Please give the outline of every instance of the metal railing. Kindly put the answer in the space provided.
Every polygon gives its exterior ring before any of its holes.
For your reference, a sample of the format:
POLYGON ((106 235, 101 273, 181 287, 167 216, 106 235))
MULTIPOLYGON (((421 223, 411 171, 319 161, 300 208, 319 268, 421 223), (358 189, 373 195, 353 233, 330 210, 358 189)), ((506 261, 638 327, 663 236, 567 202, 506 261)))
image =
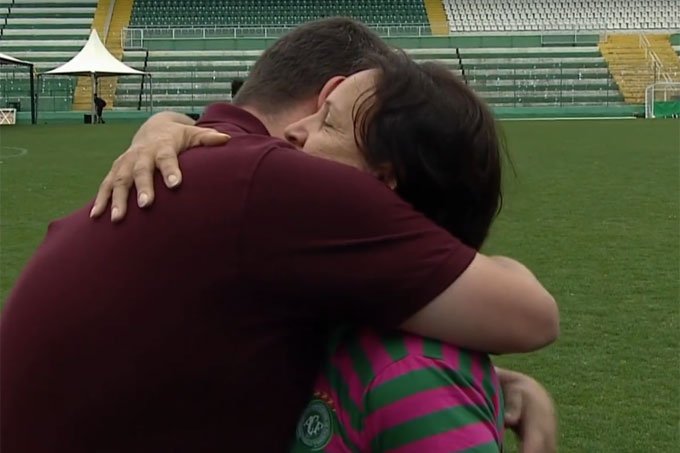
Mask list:
MULTIPOLYGON (((123 48, 131 49, 144 47, 144 42, 150 40, 187 39, 243 38, 278 38, 296 27, 295 25, 278 25, 266 26, 231 26, 209 27, 172 27, 164 28, 160 27, 146 28, 124 28, 121 38, 123 48)), ((431 36, 431 30, 429 25, 372 25, 371 28, 382 37, 414 37, 431 36)))
POLYGON ((650 42, 646 34, 642 33, 639 36, 639 45, 643 50, 645 54, 645 57, 654 75, 654 81, 657 81, 661 78, 666 82, 671 82, 673 79, 669 71, 667 71, 661 59, 652 47, 650 42))
MULTIPOLYGON (((277 38, 295 28, 297 25, 273 25, 247 26, 233 25, 231 26, 217 26, 211 27, 199 26, 179 27, 175 26, 163 27, 132 27, 124 28, 121 34, 121 43, 124 48, 135 49, 144 47, 144 41, 155 40, 182 39, 244 38, 277 38)), ((448 32, 457 36, 532 36, 541 35, 541 46, 560 45, 597 45, 597 41, 592 40, 592 35, 598 35, 600 40, 606 39, 608 35, 615 34, 631 33, 633 30, 607 30, 585 29, 557 30, 542 29, 529 31, 500 31, 448 32)), ((382 37, 419 37, 432 36, 431 29, 428 24, 416 25, 382 25, 368 25, 382 37)), ((664 30, 665 33, 678 33, 680 30, 664 30)))
POLYGON ((466 69, 467 84, 474 89, 480 96, 492 104, 517 107, 538 104, 560 107, 564 106, 590 104, 606 105, 622 103, 623 99, 617 85, 611 77, 603 78, 588 78, 588 68, 563 67, 559 62, 549 68, 533 69, 510 69, 500 66, 496 68, 472 69, 466 69))
MULTIPOLYGON (((141 110, 144 98, 145 81, 145 77, 142 77, 142 79, 140 83, 140 89, 138 101, 137 110, 141 110)), ((148 68, 149 52, 147 49, 145 52, 143 71, 145 73, 147 73, 148 68)))
MULTIPOLYGON (((466 68, 467 84, 493 105, 520 106, 538 104, 555 107, 586 104, 609 105, 622 103, 623 99, 615 82, 609 77, 597 78, 589 72, 592 68, 583 68, 563 67, 558 63, 549 68, 531 69, 509 69, 505 67, 466 68)), ((231 82, 234 78, 248 76, 244 73, 216 73, 212 71, 198 71, 188 65, 187 71, 180 76, 174 71, 166 75, 158 74, 154 82, 154 104, 158 107, 180 107, 187 110, 200 112, 204 106, 212 102, 228 100, 231 82)), ((137 108, 139 86, 136 81, 119 82, 116 106, 122 107, 137 108)), ((451 69, 457 73, 461 72, 460 66, 451 69)))
MULTIPOLYGON (((510 69, 505 66, 477 68, 466 66, 466 77, 468 85, 494 105, 519 107, 538 104, 554 107, 589 104, 608 105, 621 103, 623 99, 614 81, 609 77, 597 78, 589 72, 592 68, 563 67, 558 63, 548 68, 526 69, 510 69)), ((186 110, 200 112, 204 106, 216 101, 229 100, 230 82, 237 77, 244 78, 248 73, 202 71, 188 67, 188 71, 179 75, 171 71, 168 76, 158 75, 154 83, 154 104, 158 107, 181 107, 186 110)), ((44 79, 37 88, 40 93, 40 112, 71 110, 76 79, 44 79)), ((9 73, 2 70, 0 74, 0 107, 4 107, 13 102, 21 102, 22 108, 27 109, 30 101, 27 79, 17 73, 9 73)), ((147 98, 148 88, 144 88, 144 95, 140 106, 140 83, 136 80, 123 78, 118 81, 115 107, 133 110, 151 108, 147 98)), ((461 67, 453 67, 454 72, 460 73, 461 67)))
MULTIPOLYGON (((50 79, 44 79, 34 87, 40 99, 38 107, 42 112, 69 111, 73 108, 73 95, 77 80, 76 78, 56 76, 50 79)), ((19 111, 29 111, 31 107, 30 85, 29 81, 30 75, 11 66, 3 65, 0 69, 0 108, 17 105, 19 111)))
MULTIPOLYGON (((540 32, 540 38, 541 46, 571 46, 588 45, 595 46, 603 36, 596 31, 590 30, 575 30, 568 32, 552 32, 545 30, 533 32, 534 35, 540 32), (593 36, 597 36, 596 40, 591 37, 593 36)), ((516 33, 512 33, 513 37, 516 33)))
POLYGON ((108 39, 108 38, 110 27, 112 21, 114 9, 115 8, 116 0, 112 0, 109 5, 109 10, 108 8, 106 19, 105 18, 104 32, 102 37, 105 44, 108 39))

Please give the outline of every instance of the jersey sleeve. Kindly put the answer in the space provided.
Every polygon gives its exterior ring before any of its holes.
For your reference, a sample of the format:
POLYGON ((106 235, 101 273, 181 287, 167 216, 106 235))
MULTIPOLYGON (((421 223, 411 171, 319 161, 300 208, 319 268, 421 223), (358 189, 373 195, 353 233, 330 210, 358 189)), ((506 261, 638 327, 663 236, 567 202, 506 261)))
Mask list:
POLYGON ((476 253, 412 208, 373 176, 350 167, 283 148, 271 150, 261 161, 253 178, 244 210, 242 254, 246 276, 253 291, 264 292, 280 303, 270 309, 280 311, 281 316, 312 320, 325 320, 336 324, 348 322, 392 327, 400 324, 443 292, 467 267, 476 253))
POLYGON ((384 452, 417 453, 421 452, 496 453, 501 451, 500 440, 503 434, 498 432, 497 421, 483 392, 474 386, 469 378, 442 361, 418 356, 409 356, 384 368, 369 386, 365 396, 364 440, 365 451, 384 452))

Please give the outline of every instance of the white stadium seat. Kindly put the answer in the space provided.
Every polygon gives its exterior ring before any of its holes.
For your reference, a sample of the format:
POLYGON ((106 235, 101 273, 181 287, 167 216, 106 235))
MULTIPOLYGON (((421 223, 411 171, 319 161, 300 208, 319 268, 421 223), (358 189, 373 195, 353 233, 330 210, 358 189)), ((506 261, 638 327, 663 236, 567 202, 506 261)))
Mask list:
POLYGON ((576 30, 580 31, 631 30, 659 30, 680 29, 680 0, 535 0, 527 1, 505 0, 443 0, 450 28, 453 32, 470 31, 559 31, 576 30))

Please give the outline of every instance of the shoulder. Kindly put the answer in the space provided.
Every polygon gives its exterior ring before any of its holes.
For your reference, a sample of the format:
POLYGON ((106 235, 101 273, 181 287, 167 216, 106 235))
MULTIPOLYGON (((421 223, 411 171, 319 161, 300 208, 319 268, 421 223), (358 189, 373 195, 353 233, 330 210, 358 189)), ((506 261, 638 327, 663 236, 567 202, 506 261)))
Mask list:
POLYGON ((383 333, 377 333, 367 330, 360 333, 355 341, 369 346, 365 352, 375 365, 373 378, 370 384, 370 389, 378 388, 392 381, 400 382, 400 385, 412 385, 416 382, 426 386, 437 386, 437 382, 446 383, 473 384, 483 376, 493 375, 493 366, 487 354, 468 350, 436 340, 398 331, 383 333))
POLYGON ((446 345, 439 341, 405 333, 397 330, 381 331, 366 328, 364 329, 349 329, 337 334, 331 347, 334 351, 335 362, 352 364, 364 385, 364 393, 393 381, 398 382, 413 382, 424 378, 429 379, 450 381, 449 371, 457 371, 461 362, 461 357, 471 353, 453 346, 446 345), (432 371, 437 371, 433 377, 432 371))
POLYGON ((471 362, 489 363, 488 355, 471 351, 433 339, 419 336, 397 330, 379 330, 371 328, 345 328, 334 335, 330 347, 336 357, 352 356, 353 362, 364 361, 370 371, 370 377, 374 379, 395 377, 399 374, 431 366, 442 369, 453 369, 467 372, 471 362))
POLYGON ((413 208, 385 185, 372 175, 349 166, 318 157, 310 156, 299 150, 276 144, 269 148, 259 161, 251 182, 249 199, 257 209, 267 209, 278 206, 289 209, 288 218, 294 219, 296 215, 302 215, 310 221, 323 221, 327 226, 333 219, 342 220, 343 226, 352 231, 366 231, 382 224, 381 231, 390 229, 403 230, 404 223, 391 224, 389 220, 413 222, 424 228, 420 223, 432 224, 421 215, 416 213, 413 208), (356 223, 345 225, 344 219, 351 219, 356 223))
POLYGON ((272 142, 266 154, 259 164, 258 173, 267 179, 274 178, 294 182, 298 185, 317 184, 323 187, 341 188, 341 192, 354 192, 362 190, 371 189, 371 193, 397 198, 387 186, 367 172, 359 170, 348 165, 335 162, 331 160, 309 155, 283 142, 272 142))

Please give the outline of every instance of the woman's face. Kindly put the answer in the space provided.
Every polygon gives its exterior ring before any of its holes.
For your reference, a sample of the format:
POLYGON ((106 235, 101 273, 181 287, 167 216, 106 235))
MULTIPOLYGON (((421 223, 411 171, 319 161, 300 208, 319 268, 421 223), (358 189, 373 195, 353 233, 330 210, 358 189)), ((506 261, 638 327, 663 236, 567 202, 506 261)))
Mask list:
POLYGON ((377 70, 367 70, 355 74, 345 79, 331 92, 318 112, 288 126, 284 133, 287 140, 309 154, 339 162, 363 170, 369 170, 365 160, 355 140, 355 122, 353 116, 355 106, 362 102, 365 97, 370 95, 375 86, 377 70))

